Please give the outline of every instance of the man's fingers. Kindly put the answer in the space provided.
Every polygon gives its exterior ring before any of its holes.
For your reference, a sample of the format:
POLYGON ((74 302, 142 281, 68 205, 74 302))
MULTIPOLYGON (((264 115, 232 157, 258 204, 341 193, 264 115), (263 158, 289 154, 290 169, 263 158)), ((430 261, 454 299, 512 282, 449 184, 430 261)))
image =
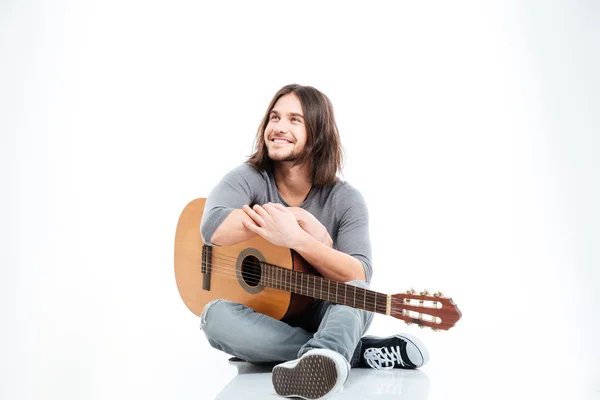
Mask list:
POLYGON ((285 210, 285 207, 283 207, 283 210, 281 210, 278 206, 277 208, 278 203, 268 203, 263 206, 264 210, 270 214, 271 214, 276 211, 283 211, 285 210))
POLYGON ((265 209, 265 208, 260 206, 260 205, 257 204, 253 206, 252 210, 264 219, 268 217, 269 215, 269 214, 265 209))
POLYGON ((257 234, 262 236, 263 231, 262 228, 254 224, 250 221, 246 220, 242 220, 242 224, 247 228, 253 232, 257 234))
POLYGON ((267 203, 277 209, 282 211, 286 211, 286 207, 284 206, 280 203, 267 203))
POLYGON ((265 222, 263 218, 254 210, 247 205, 244 205, 242 209, 253 220, 256 224, 260 226, 264 226, 265 222))

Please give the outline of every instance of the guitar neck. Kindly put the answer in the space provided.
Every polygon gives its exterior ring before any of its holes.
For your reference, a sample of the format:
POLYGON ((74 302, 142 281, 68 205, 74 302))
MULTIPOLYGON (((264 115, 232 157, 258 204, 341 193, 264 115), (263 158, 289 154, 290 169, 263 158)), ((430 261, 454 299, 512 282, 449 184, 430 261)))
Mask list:
POLYGON ((300 295, 306 296, 381 314, 390 315, 391 296, 340 282, 333 281, 316 275, 295 271, 266 263, 261 263, 262 274, 261 284, 268 287, 300 295))

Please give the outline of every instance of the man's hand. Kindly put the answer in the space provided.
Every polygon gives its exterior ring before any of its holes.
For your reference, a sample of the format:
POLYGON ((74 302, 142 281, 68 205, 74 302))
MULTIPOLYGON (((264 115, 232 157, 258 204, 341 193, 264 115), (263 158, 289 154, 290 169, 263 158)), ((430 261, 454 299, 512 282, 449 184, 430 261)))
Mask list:
POLYGON ((255 223, 245 220, 242 222, 245 227, 277 246, 292 248, 296 248, 303 238, 306 233, 300 226, 294 214, 283 205, 276 203, 268 203, 263 206, 257 205, 251 208, 245 204, 242 209, 255 223))
POLYGON ((333 241, 326 228, 320 222, 320 221, 309 212, 301 208, 297 207, 292 207, 288 209, 290 209, 294 214, 301 228, 317 240, 322 243, 329 247, 333 247, 333 241))

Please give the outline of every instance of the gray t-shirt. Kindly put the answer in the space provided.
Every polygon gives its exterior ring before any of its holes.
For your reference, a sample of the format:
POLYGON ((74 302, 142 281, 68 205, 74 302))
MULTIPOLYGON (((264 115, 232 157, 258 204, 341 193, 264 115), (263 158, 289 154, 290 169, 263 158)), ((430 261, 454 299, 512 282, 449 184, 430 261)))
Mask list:
MULTIPOLYGON (((300 207, 309 212, 319 220, 326 228, 333 241, 333 248, 357 258, 364 266, 367 282, 371 281, 372 273, 368 210, 362 194, 348 183, 338 179, 334 185, 323 187, 314 186, 300 207)), ((252 207, 255 204, 263 205, 269 202, 282 204, 287 207, 289 206, 278 191, 273 174, 265 171, 259 171, 249 164, 245 162, 225 175, 221 181, 212 190, 207 198, 201 225, 201 233, 204 243, 212 245, 210 238, 219 226, 234 209, 239 209, 246 204, 252 207)))

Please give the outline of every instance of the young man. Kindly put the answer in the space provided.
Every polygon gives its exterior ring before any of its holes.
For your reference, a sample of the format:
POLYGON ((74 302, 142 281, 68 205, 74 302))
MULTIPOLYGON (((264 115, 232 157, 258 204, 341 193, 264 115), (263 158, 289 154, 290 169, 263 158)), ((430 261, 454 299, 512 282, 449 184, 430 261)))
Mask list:
MULTIPOLYGON (((232 245, 259 235, 275 245, 293 249, 326 278, 368 289, 372 274, 367 205, 359 191, 337 177, 342 161, 342 149, 331 103, 325 95, 312 87, 289 84, 277 92, 270 104, 257 132, 254 152, 249 160, 228 173, 208 195, 201 227, 203 242, 215 246, 232 245)), ((362 337, 370 325, 373 313, 316 299, 306 314, 289 321, 276 320, 242 305, 219 299, 206 306, 201 316, 201 328, 212 347, 250 362, 261 363, 280 363, 273 368, 273 382, 276 393, 286 397, 296 396, 308 399, 323 399, 340 390, 347 378, 351 367, 394 368, 415 368, 423 366, 428 360, 428 351, 419 340, 409 335, 397 335, 386 338, 362 337)))

